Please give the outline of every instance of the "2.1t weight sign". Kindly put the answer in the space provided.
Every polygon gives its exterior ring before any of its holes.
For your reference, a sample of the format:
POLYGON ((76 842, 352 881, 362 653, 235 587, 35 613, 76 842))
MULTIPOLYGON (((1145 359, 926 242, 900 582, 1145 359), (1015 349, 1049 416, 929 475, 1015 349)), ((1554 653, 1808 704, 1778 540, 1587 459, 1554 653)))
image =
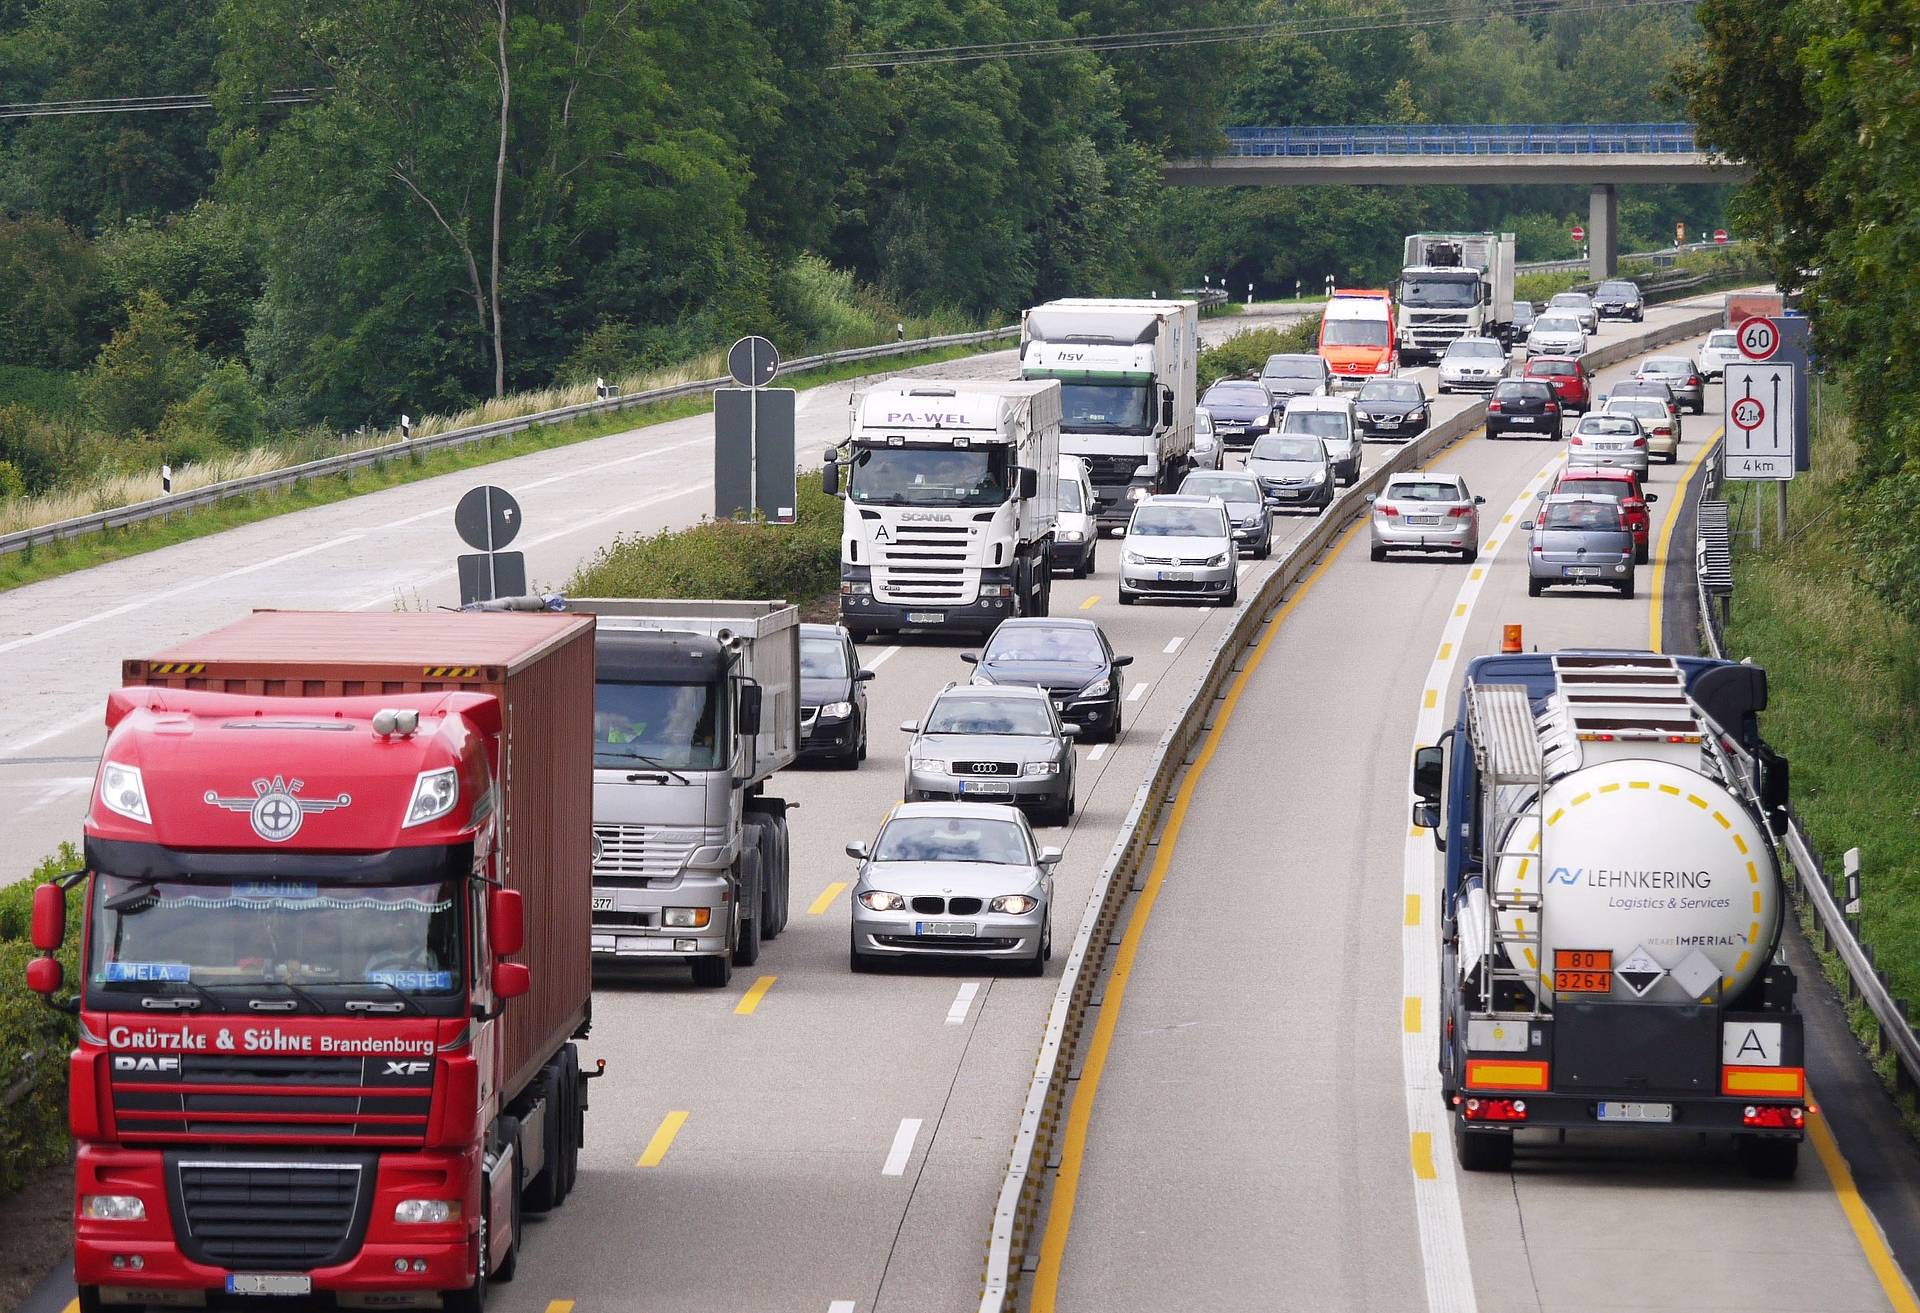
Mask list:
POLYGON ((1751 432, 1761 427, 1766 419, 1766 409, 1762 401, 1755 397, 1743 397, 1734 401, 1730 408, 1730 417, 1735 426, 1746 432, 1751 432))

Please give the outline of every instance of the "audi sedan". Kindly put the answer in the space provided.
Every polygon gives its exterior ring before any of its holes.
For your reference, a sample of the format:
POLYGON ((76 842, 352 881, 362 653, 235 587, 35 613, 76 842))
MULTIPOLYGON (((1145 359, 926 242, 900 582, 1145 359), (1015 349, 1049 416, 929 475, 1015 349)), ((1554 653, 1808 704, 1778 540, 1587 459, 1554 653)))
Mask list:
POLYGON ((1060 721, 1048 695, 1039 689, 1015 686, 988 688, 950 685, 938 695, 923 721, 903 722, 901 730, 911 735, 904 795, 907 801, 988 801, 1028 807, 1062 825, 1072 817, 1075 807, 1073 739, 1079 730, 1060 721))
POLYGON ((1355 400, 1355 415, 1363 441, 1389 440, 1402 441, 1413 439, 1430 426, 1431 419, 1430 401, 1421 383, 1413 378, 1373 379, 1364 384, 1355 400))
POLYGON ((1425 472, 1394 476, 1379 495, 1370 497, 1370 553, 1372 561, 1384 561, 1390 550, 1458 552, 1468 563, 1477 559, 1480 527, 1479 508, 1486 499, 1471 494, 1462 476, 1425 472))
POLYGON ((1063 721, 1079 726, 1086 741, 1111 742, 1122 732, 1123 670, 1134 658, 1115 654, 1100 626, 1089 620, 1060 617, 1024 617, 1002 621, 979 654, 963 653, 960 660, 976 667, 971 681, 974 686, 1028 686, 1046 690, 1063 721))
POLYGON ((1062 857, 1060 848, 1039 848, 1025 815, 1006 804, 906 803, 893 809, 872 842, 849 842, 845 851, 861 863, 851 897, 850 970, 867 973, 884 959, 953 958, 1008 962, 1021 975, 1041 976, 1052 953, 1051 914, 1054 868, 1062 857))

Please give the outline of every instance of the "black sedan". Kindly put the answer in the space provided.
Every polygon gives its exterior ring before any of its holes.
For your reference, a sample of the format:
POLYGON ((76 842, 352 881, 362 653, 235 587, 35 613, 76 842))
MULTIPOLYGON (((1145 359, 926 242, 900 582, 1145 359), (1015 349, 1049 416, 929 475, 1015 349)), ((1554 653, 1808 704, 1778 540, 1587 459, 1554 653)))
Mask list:
POLYGON ((1592 296, 1600 320, 1644 321, 1644 300, 1642 291, 1634 281, 1621 279, 1602 282, 1592 296))
POLYGON ((1488 403, 1486 417, 1486 434, 1490 440, 1515 433, 1558 438, 1561 432, 1562 407, 1552 385, 1544 380, 1519 379, 1506 381, 1498 385, 1488 403))
POLYGON ((1499 334, 1499 340, 1510 349, 1525 341, 1537 315, 1536 307, 1529 301, 1521 300, 1515 302, 1511 322, 1499 334))
POLYGON ((1224 447, 1244 448, 1276 426, 1276 403, 1266 387, 1256 380, 1238 380, 1222 380, 1209 387, 1199 404, 1211 413, 1217 437, 1224 447))
POLYGON ((855 769, 867 754, 867 684, 875 672, 861 669, 849 631, 836 624, 803 624, 800 628, 802 742, 798 758, 829 761, 845 769, 855 769))
POLYGON ((1100 627, 1090 620, 1043 617, 1004 620, 989 637, 980 654, 964 653, 961 659, 976 668, 971 682, 983 685, 1022 685, 1047 690, 1061 719, 1081 727, 1084 742, 1113 742, 1122 731, 1123 670, 1134 658, 1116 655, 1100 627))
POLYGON ((1363 441, 1382 440, 1408 440, 1418 435, 1431 425, 1430 402, 1421 383, 1414 378, 1388 378, 1367 381, 1355 400, 1355 417, 1363 441))

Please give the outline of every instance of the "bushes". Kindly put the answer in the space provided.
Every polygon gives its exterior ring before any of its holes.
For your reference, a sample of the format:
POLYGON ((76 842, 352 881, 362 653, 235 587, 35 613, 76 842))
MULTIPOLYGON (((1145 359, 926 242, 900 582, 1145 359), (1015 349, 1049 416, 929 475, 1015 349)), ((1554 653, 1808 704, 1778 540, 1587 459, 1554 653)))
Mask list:
POLYGON ((128 323, 113 335, 81 386, 89 419, 107 434, 155 433, 167 409, 194 394, 207 369, 181 317, 154 291, 142 291, 128 307, 128 323))
POLYGON ((788 599, 798 603, 834 592, 838 587, 841 520, 840 500, 823 493, 817 472, 799 478, 798 521, 792 525, 706 521, 692 528, 643 536, 623 536, 598 552, 568 583, 566 590, 571 595, 651 598, 788 599))
POLYGON ((1311 353, 1316 350, 1321 317, 1313 315, 1284 330, 1265 328, 1243 330, 1202 351, 1198 361, 1198 385, 1202 393, 1215 382, 1224 377, 1257 376, 1271 354, 1311 353))
MULTIPOLYGON (((68 1151, 66 1056, 76 1040, 72 1015, 47 1006, 23 983, 28 960, 37 955, 28 939, 33 889, 79 864, 79 855, 71 845, 63 845, 61 852, 41 863, 32 876, 0 890, 0 1103, 0 1193, 17 1189, 36 1171, 62 1160, 68 1151)), ((59 955, 71 984, 77 982, 80 934, 79 889, 68 892, 67 940, 59 955)))
POLYGON ((1920 467, 1909 465, 1899 472, 1868 485, 1852 510, 1857 524, 1854 540, 1864 582, 1884 603, 1910 623, 1920 626, 1920 467))
POLYGON ((79 234, 58 221, 29 216, 15 221, 0 220, 0 364, 23 365, 56 370, 78 370, 91 358, 105 332, 109 302, 103 263, 97 249, 79 234))

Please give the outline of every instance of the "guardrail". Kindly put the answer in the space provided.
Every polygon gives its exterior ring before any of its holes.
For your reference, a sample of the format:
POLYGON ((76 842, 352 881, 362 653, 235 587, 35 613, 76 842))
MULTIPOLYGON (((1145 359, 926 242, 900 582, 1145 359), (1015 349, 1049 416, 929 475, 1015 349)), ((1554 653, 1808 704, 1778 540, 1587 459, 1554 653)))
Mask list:
MULTIPOLYGON (((1485 415, 1485 401, 1475 403, 1409 443, 1346 490, 1278 564, 1213 647, 1206 671, 1196 682, 1182 710, 1155 747, 1151 770, 1136 795, 1094 887, 1063 969, 1017 1129, 1010 1164, 997 1198, 989 1236, 980 1313, 1005 1313, 1018 1300, 1020 1280, 1029 1269, 1029 1249, 1045 1198, 1072 1092, 1079 1079, 1079 1042, 1104 999, 1104 972, 1129 900, 1140 891, 1149 854, 1157 839, 1162 817, 1212 720, 1216 705, 1283 597, 1341 532, 1364 512, 1365 496, 1382 488, 1390 475, 1416 467, 1481 425, 1485 415)), ((1655 329, 1587 354, 1586 363, 1595 370, 1720 325, 1722 314, 1717 310, 1655 329)))
MULTIPOLYGON (((1636 260, 1651 260, 1681 252, 1693 252, 1710 249, 1719 249, 1739 243, 1722 243, 1706 240, 1647 251, 1621 253, 1615 258, 1619 261, 1636 260)), ((1514 266, 1517 273, 1565 272, 1587 269, 1592 262, 1588 256, 1567 259, 1518 263, 1514 266)))
MULTIPOLYGON (((1920 1036, 1916 1036, 1909 1001, 1892 996, 1887 977, 1877 966, 1874 948, 1860 940, 1857 916, 1849 916, 1834 896, 1832 879, 1819 858, 1798 815, 1790 810, 1786 834, 1777 836, 1797 877, 1787 883, 1797 900, 1810 908, 1824 948, 1838 958, 1844 970, 1848 996, 1863 1003, 1877 1024, 1876 1056, 1890 1048, 1895 1058, 1894 1075, 1898 1090, 1920 1096, 1920 1036)), ((1711 655, 1725 660, 1725 617, 1733 587, 1731 578, 1703 569, 1695 571, 1702 633, 1711 655), (1719 598, 1723 606, 1716 610, 1714 599, 1719 598)), ((1724 516, 1701 519, 1696 511, 1696 560, 1703 562, 1728 546, 1724 516)), ((1699 504, 1721 504, 1721 464, 1711 451, 1707 459, 1708 473, 1699 504)))
MULTIPOLYGON (((289 487, 306 480, 342 474, 423 453, 457 447, 504 436, 535 427, 701 394, 731 383, 725 377, 704 379, 581 403, 330 456, 292 466, 0 535, 0 555, 206 507, 228 499, 289 487)), ((781 374, 800 373, 840 364, 900 356, 952 346, 979 345, 1018 335, 1018 325, 1001 328, 821 353, 784 362, 781 374)))
POLYGON ((1228 157, 1396 155, 1428 156, 1489 155, 1635 155, 1698 154, 1704 151, 1690 122, 1592 125, 1470 125, 1466 124, 1285 127, 1230 127, 1225 130, 1228 157))

